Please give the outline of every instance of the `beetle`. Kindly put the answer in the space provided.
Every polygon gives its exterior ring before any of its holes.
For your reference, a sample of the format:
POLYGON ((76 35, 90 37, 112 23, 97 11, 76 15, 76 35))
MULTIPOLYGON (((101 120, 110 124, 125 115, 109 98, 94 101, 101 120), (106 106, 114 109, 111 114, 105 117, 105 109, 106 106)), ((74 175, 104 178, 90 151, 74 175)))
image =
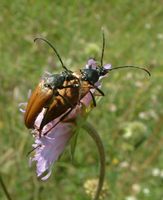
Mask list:
POLYGON ((51 74, 49 73, 44 76, 40 82, 36 87, 29 99, 27 106, 25 110, 24 119, 25 124, 27 128, 35 128, 34 125, 36 119, 39 114, 42 110, 44 107, 46 110, 43 119, 39 128, 40 131, 47 123, 56 118, 62 114, 69 108, 73 108, 74 104, 78 101, 79 81, 77 77, 73 75, 73 72, 67 69, 64 65, 57 51, 54 46, 51 45, 46 39, 42 38, 35 38, 34 42, 35 41, 39 39, 44 41, 50 45, 56 54, 60 61, 64 70, 64 71, 58 74, 51 74), (55 112, 51 112, 51 110, 54 110, 53 107, 55 108, 55 112), (71 102, 70 104, 70 100, 69 95, 71 98, 71 102), (58 105, 59 109, 57 107, 58 105))
POLYGON ((97 90, 101 96, 104 96, 104 92, 96 86, 96 84, 100 79, 102 77, 106 75, 111 71, 119 69, 128 68, 133 68, 145 71, 149 76, 151 75, 149 71, 146 69, 145 68, 131 65, 120 66, 112 68, 108 65, 107 67, 103 65, 103 61, 105 46, 105 36, 103 31, 102 34, 102 50, 100 64, 97 63, 95 59, 91 59, 89 60, 87 68, 81 69, 80 68, 80 73, 74 73, 75 76, 79 79, 82 84, 81 85, 81 89, 83 88, 83 84, 86 85, 88 84, 88 87, 84 86, 84 94, 81 95, 81 98, 82 97, 89 92, 91 94, 94 106, 96 106, 96 102, 94 96, 91 91, 90 88, 93 88, 97 90))
MULTIPOLYGON (((103 60, 105 45, 105 41, 104 32, 103 35, 103 41, 101 59, 100 65, 99 66, 95 59, 91 59, 89 60, 87 68, 80 69, 78 72, 73 72, 72 74, 76 77, 79 82, 80 83, 76 89, 76 95, 73 95, 74 89, 66 89, 71 91, 71 93, 65 96, 71 103, 73 100, 73 105, 74 106, 70 107, 69 104, 62 103, 64 104, 59 104, 58 102, 58 98, 55 98, 53 103, 50 106, 47 113, 45 115, 43 119, 43 123, 41 124, 46 124, 47 118, 48 120, 49 121, 55 119, 56 119, 56 113, 58 113, 58 110, 61 109, 65 111, 68 110, 65 113, 56 124, 55 124, 47 131, 43 134, 45 135, 67 116, 77 104, 86 94, 90 93, 93 101, 93 105, 96 106, 96 103, 94 95, 91 90, 92 89, 93 89, 97 90, 100 95, 104 97, 104 93, 101 89, 100 90, 96 84, 100 79, 102 77, 109 73, 110 71, 122 68, 134 68, 142 70, 146 72, 150 75, 150 73, 147 69, 140 67, 129 65, 125 66, 121 66, 112 68, 108 65, 107 67, 103 66, 103 60)), ((63 91, 63 96, 66 94, 65 89, 61 90, 63 91)), ((74 84, 73 82, 72 85, 74 84)))

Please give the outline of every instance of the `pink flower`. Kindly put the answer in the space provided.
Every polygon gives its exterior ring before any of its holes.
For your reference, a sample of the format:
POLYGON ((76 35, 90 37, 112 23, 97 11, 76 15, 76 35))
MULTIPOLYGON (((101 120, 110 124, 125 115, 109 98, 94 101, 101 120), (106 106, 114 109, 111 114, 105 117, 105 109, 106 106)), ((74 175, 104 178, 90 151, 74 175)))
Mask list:
MULTIPOLYGON (((36 161, 37 175, 38 177, 42 176, 43 173, 47 172, 47 174, 40 179, 45 180, 50 176, 51 172, 51 168, 54 163, 62 153, 64 151, 65 147, 72 136, 73 134, 72 129, 74 125, 73 123, 65 123, 61 122, 48 133, 49 134, 38 139, 36 136, 35 143, 33 146, 35 148, 36 146, 35 153, 35 154, 33 158, 31 158, 31 161, 36 161)), ((52 126, 54 122, 52 122, 45 126, 49 129, 52 126)))
MULTIPOLYGON (((50 176, 51 172, 51 169, 56 160, 58 160, 59 156, 61 155, 69 141, 73 135, 74 131, 75 121, 80 114, 85 110, 85 107, 88 107, 91 102, 92 98, 90 94, 88 94, 80 101, 84 104, 78 105, 75 108, 64 121, 61 122, 56 126, 49 131, 47 135, 43 136, 40 138, 37 136, 35 138, 35 144, 33 144, 34 149, 36 147, 34 157, 29 159, 31 164, 34 161, 36 161, 37 175, 39 177, 45 173, 47 174, 40 179, 45 180, 50 176)), ((48 131, 52 126, 56 124, 56 123, 60 118, 60 117, 45 125, 42 131, 42 135, 48 131)), ((42 111, 39 115, 36 120, 35 125, 39 127, 40 122, 41 123, 44 111, 42 111)), ((37 131, 34 130, 34 134, 38 135, 37 131)))
MULTIPOLYGON (((45 180, 50 176, 52 167, 55 162, 63 152, 66 146, 73 135, 74 131, 74 127, 77 119, 79 115, 81 115, 85 114, 86 110, 85 108, 89 108, 91 104, 92 100, 90 93, 88 93, 80 100, 81 104, 76 106, 72 111, 66 118, 65 120, 60 122, 58 125, 51 129, 53 126, 62 116, 52 121, 43 127, 42 131, 42 135, 43 135, 40 139, 36 130, 32 130, 35 136, 35 144, 33 144, 34 149, 35 147, 34 153, 34 157, 30 158, 30 162, 31 164, 34 160, 36 163, 36 168, 37 176, 39 177, 43 180, 45 180), (44 135, 45 133, 49 130, 50 130, 47 135, 44 135)), ((35 127, 39 127, 43 117, 44 109, 38 116, 35 122, 35 127)), ((91 67, 95 69, 96 69, 97 65, 95 60, 93 59, 89 59, 87 64, 86 67, 91 67)), ((110 69, 112 65, 106 65, 105 69, 110 69)), ((96 85, 100 86, 100 85, 97 81, 96 85)), ((93 93, 95 89, 91 89, 93 93)))

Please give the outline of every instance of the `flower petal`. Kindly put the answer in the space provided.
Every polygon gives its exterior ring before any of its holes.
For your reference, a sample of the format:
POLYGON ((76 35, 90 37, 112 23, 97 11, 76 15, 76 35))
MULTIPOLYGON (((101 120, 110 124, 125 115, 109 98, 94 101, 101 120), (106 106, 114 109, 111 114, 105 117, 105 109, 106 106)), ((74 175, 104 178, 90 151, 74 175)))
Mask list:
POLYGON ((96 69, 97 65, 98 67, 97 63, 94 58, 90 58, 87 62, 86 66, 85 67, 87 70, 89 68, 96 69))
MULTIPOLYGON (((49 171, 49 172, 44 178, 40 178, 43 180, 47 179, 50 175, 50 169, 56 160, 57 160, 64 150, 67 144, 73 133, 72 131, 72 127, 75 125, 72 123, 65 123, 61 122, 55 127, 51 130, 49 131, 48 135, 44 136, 43 136, 40 138, 36 138, 34 146, 38 146, 39 147, 35 149, 35 154, 33 158, 32 157, 32 161, 36 161, 37 175, 38 176, 40 176, 47 171, 49 171)), ((53 122, 51 122, 49 126, 53 126, 53 122)))
POLYGON ((104 69, 109 70, 112 68, 111 64, 106 64, 102 67, 104 67, 104 69))
POLYGON ((41 178, 41 180, 45 181, 46 180, 50 177, 52 170, 51 172, 51 168, 48 173, 46 175, 41 178))

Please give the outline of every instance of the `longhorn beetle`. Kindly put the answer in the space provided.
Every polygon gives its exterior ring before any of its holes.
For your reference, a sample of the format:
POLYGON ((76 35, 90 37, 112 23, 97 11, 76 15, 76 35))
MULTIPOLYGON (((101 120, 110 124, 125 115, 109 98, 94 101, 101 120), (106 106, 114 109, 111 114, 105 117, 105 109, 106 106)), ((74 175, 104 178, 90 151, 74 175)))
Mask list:
MULTIPOLYGON (((80 71, 80 75, 78 77, 81 81, 85 81, 94 88, 103 96, 105 96, 104 95, 103 91, 98 88, 95 84, 99 81, 100 77, 105 76, 110 71, 122 68, 134 68, 142 70, 148 73, 149 77, 150 76, 150 72, 147 69, 140 67, 130 65, 122 66, 111 68, 105 68, 103 65, 103 61, 105 46, 105 36, 103 31, 102 34, 103 38, 102 43, 102 51, 100 65, 96 65, 95 68, 92 68, 91 64, 87 69, 81 69, 80 71)), ((96 104, 95 100, 93 96, 93 94, 91 94, 93 99, 94 105, 95 107, 96 105, 96 104)), ((88 87, 88 92, 92 93, 91 92, 88 87)), ((92 63, 95 64, 97 63, 92 63)))
MULTIPOLYGON (((104 96, 104 92, 96 86, 96 84, 99 80, 99 79, 107 74, 111 71, 119 69, 129 68, 133 68, 145 71, 150 77, 150 72, 146 69, 142 67, 132 66, 133 65, 120 66, 112 68, 107 68, 104 66, 103 65, 103 61, 105 46, 105 36, 103 31, 102 33, 102 49, 100 65, 98 65, 96 61, 93 59, 92 58, 92 63, 87 67, 89 68, 80 69, 80 71, 78 72, 74 72, 73 75, 78 79, 80 83, 78 88, 79 92, 79 98, 78 96, 79 101, 88 93, 90 93, 93 101, 94 106, 96 106, 96 103, 95 98, 91 90, 93 88, 98 91, 100 95, 104 96)), ((71 110, 66 113, 59 121, 46 132, 43 134, 46 135, 51 130, 62 120, 70 113, 73 108, 71 108, 71 110)), ((55 109, 57 109, 57 104, 55 104, 56 106, 54 110, 54 106, 51 111, 51 112, 55 113, 55 109)), ((47 114, 48 116, 50 113, 50 111, 48 111, 47 114)), ((70 95, 70 100, 73 99, 70 95)), ((76 104, 77 106, 77 101, 76 104)), ((46 118, 45 116, 44 119, 46 118)), ((53 119, 55 119, 54 117, 53 119)))
POLYGON ((64 70, 64 71, 59 74, 50 74, 50 73, 45 76, 36 87, 28 101, 24 117, 25 124, 27 128, 35 128, 34 125, 36 119, 39 114, 42 110, 45 107, 45 111, 43 119, 40 125, 39 130, 40 130, 49 122, 54 119, 58 117, 62 114, 68 109, 72 110, 72 109, 78 100, 79 84, 79 79, 75 76, 73 75, 72 71, 68 70, 63 63, 57 51, 54 46, 49 43, 46 39, 40 38, 35 38, 34 42, 35 41, 38 40, 42 40, 45 42, 52 48, 59 59, 64 70))

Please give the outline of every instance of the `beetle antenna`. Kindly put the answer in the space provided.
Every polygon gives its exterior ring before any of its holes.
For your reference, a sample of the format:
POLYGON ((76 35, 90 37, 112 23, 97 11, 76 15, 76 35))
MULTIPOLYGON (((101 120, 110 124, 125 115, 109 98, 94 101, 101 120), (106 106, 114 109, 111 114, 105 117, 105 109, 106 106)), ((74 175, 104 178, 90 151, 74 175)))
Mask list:
POLYGON ((47 40, 43 38, 35 38, 34 41, 35 43, 37 40, 41 40, 47 43, 54 51, 60 61, 61 64, 63 68, 67 71, 69 71, 63 63, 63 62, 59 54, 54 46, 47 40))
POLYGON ((126 66, 120 66, 109 69, 109 71, 110 71, 123 68, 134 68, 145 71, 150 77, 152 75, 150 73, 147 69, 140 67, 129 65, 126 66))
POLYGON ((35 150, 40 147, 42 146, 40 145, 37 146, 33 148, 28 152, 26 156, 28 156, 35 150))
POLYGON ((105 36, 103 28, 102 31, 102 47, 101 60, 101 68, 103 65, 103 60, 105 47, 105 36))

